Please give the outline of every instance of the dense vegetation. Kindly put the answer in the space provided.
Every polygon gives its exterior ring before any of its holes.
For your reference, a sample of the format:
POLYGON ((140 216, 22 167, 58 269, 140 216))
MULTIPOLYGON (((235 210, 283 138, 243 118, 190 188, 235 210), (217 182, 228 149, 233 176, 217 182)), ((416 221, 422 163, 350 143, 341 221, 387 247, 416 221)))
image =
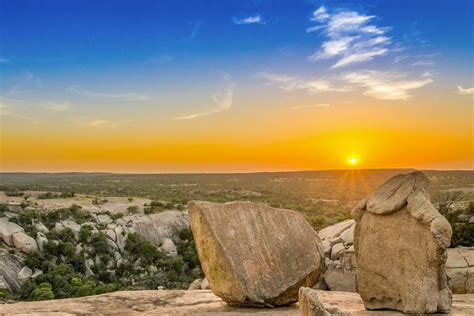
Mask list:
MULTIPOLYGON (((94 222, 94 226, 87 224, 95 221, 94 217, 74 204, 72 207, 44 212, 33 209, 26 209, 20 212, 12 220, 24 228, 28 235, 35 237, 38 233, 35 223, 42 222, 50 231, 44 235, 49 239, 42 250, 28 254, 25 259, 25 265, 34 271, 39 269, 44 273, 25 282, 17 298, 25 300, 41 300, 45 299, 75 297, 97 294, 123 289, 155 289, 160 287, 170 289, 186 289, 194 279, 203 277, 192 234, 189 229, 184 229, 179 232, 179 242, 176 244, 178 255, 174 257, 166 256, 162 250, 136 233, 128 233, 124 250, 120 252, 120 262, 112 259, 117 255, 117 250, 110 246, 110 241, 102 230, 104 226, 94 222), (80 229, 78 239, 70 228, 54 229, 55 225, 64 220, 72 220, 76 223, 83 224, 80 229), (87 265, 89 259, 93 264, 87 265), (91 270, 88 275, 87 269, 91 270)), ((7 294, 2 292, 0 297, 7 294)))

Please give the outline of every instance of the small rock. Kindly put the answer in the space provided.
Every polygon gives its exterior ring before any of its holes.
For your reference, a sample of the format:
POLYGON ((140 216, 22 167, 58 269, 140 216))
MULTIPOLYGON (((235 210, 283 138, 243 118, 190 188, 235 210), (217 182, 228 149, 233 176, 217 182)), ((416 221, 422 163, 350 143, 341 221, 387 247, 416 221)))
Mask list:
POLYGON ((299 288, 299 298, 300 312, 302 316, 328 316, 332 315, 345 316, 349 316, 352 314, 345 310, 327 303, 323 303, 317 295, 317 291, 310 288, 304 287, 299 288))
POLYGON ((167 238, 166 237, 163 241, 163 243, 160 247, 163 252, 168 256, 170 257, 174 257, 177 256, 178 253, 175 245, 171 239, 167 238))
POLYGON ((87 259, 85 262, 85 277, 88 278, 93 275, 94 275, 94 273, 91 268, 94 264, 94 261, 91 259, 87 259))
POLYGON ((41 222, 39 222, 34 225, 34 227, 35 227, 37 231, 44 233, 48 233, 49 231, 49 229, 41 222))
POLYGON ((34 238, 31 237, 23 232, 18 232, 14 234, 13 233, 12 239, 14 246, 19 250, 25 253, 30 253, 38 250, 38 247, 36 242, 34 238))
POLYGON ((335 260, 339 259, 340 256, 345 249, 344 245, 342 243, 338 243, 333 246, 331 250, 331 260, 335 260))
POLYGON ((201 279, 197 279, 193 281, 190 285, 187 290, 199 290, 201 289, 201 285, 202 281, 201 279))
POLYGON ((114 242, 116 241, 116 234, 114 230, 108 229, 105 232, 106 236, 111 240, 114 242))
POLYGON ((97 215, 97 221, 99 224, 106 225, 112 222, 111 218, 108 215, 104 214, 99 214, 101 215, 97 215))
POLYGON ((321 239, 331 239, 336 238, 340 236, 342 232, 354 225, 354 220, 346 220, 325 228, 319 231, 319 235, 321 239))
POLYGON ((201 285, 201 289, 204 290, 209 290, 210 288, 210 286, 207 278, 205 277, 202 282, 201 285))
POLYGON ((111 240, 107 238, 106 241, 107 244, 112 251, 118 251, 119 249, 117 245, 111 240))
POLYGON ((37 232, 37 237, 36 239, 37 245, 40 251, 41 251, 45 248, 44 247, 48 242, 48 240, 44 233, 40 232, 37 232))
POLYGON ((31 276, 32 279, 34 279, 43 274, 43 271, 39 269, 35 269, 34 273, 31 276))
POLYGON ((331 251, 331 246, 332 246, 330 241, 326 240, 323 240, 322 243, 323 250, 325 254, 325 255, 329 255, 331 251))
POLYGON ((24 282, 25 281, 31 277, 33 273, 31 269, 29 267, 25 266, 17 273, 17 277, 20 282, 24 282))
POLYGON ((351 245, 353 244, 354 236, 355 225, 353 225, 342 233, 341 234, 341 238, 345 246, 351 245))
POLYGON ((79 255, 83 250, 82 244, 77 244, 76 246, 75 255, 79 255))

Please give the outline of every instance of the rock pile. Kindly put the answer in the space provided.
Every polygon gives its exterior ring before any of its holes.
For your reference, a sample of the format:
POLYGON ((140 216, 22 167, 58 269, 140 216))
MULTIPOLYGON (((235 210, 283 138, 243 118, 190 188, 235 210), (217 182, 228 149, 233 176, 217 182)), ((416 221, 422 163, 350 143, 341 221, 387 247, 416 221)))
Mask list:
POLYGON ((355 275, 356 263, 353 243, 355 223, 355 220, 346 220, 323 229, 319 231, 319 235, 322 240, 323 248, 325 252, 327 269, 323 276, 322 281, 319 286, 319 288, 333 291, 356 292, 355 281, 355 275))
POLYGON ((190 202, 188 206, 191 225, 202 268, 214 293, 231 305, 250 306, 276 306, 289 304, 298 301, 298 289, 303 286, 315 286, 324 270, 324 253, 318 236, 300 213, 247 202, 234 202, 222 204, 206 202, 190 202))
POLYGON ((38 248, 36 241, 31 237, 24 233, 24 229, 20 226, 15 223, 9 221, 8 217, 2 217, 0 220, 0 237, 8 246, 13 247, 25 253, 29 253, 37 250, 38 248))
POLYGON ((452 232, 449 223, 432 205, 427 192, 428 180, 421 171, 393 177, 373 192, 368 198, 364 199, 354 208, 352 215, 356 222, 354 240, 357 262, 356 279, 358 292, 361 296, 367 309, 393 309, 408 313, 431 313, 449 311, 451 304, 451 293, 448 287, 445 266, 447 256, 446 249, 449 246, 452 232))

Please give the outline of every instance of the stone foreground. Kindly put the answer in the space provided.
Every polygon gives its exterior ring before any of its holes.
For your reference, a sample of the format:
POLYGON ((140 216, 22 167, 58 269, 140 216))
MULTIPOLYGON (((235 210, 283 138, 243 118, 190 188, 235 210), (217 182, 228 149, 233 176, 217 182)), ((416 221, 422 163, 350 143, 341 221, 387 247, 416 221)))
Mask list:
MULTIPOLYGON (((258 315, 295 316, 300 315, 298 303, 290 306, 270 309, 264 308, 233 307, 228 305, 209 290, 186 291, 182 290, 153 290, 149 291, 122 291, 94 296, 78 298, 53 300, 49 301, 23 302, 8 304, 0 304, 0 315, 68 315, 103 314, 126 315, 141 315, 145 314, 166 315, 258 315)), ((321 300, 333 304, 350 312, 354 315, 404 315, 394 311, 370 311, 364 310, 363 302, 357 293, 322 291, 317 291, 321 300)), ((474 294, 465 294, 463 295, 453 295, 453 305, 450 314, 443 315, 471 315, 474 310, 474 294)))
POLYGON ((296 302, 298 298, 298 289, 303 286, 312 287, 318 282, 324 270, 324 255, 319 237, 300 213, 288 210, 274 208, 264 205, 245 202, 216 203, 195 201, 188 204, 190 222, 202 268, 214 293, 230 304, 242 306, 278 306, 296 302))
POLYGON ((367 309, 393 309, 409 313, 430 313, 448 311, 451 304, 451 292, 448 287, 445 266, 447 255, 446 249, 450 243, 452 231, 448 222, 431 204, 428 194, 428 180, 422 172, 414 172, 408 174, 395 176, 378 188, 367 198, 361 201, 351 213, 356 222, 354 237, 354 243, 357 261, 356 283, 358 292, 364 300, 367 309))

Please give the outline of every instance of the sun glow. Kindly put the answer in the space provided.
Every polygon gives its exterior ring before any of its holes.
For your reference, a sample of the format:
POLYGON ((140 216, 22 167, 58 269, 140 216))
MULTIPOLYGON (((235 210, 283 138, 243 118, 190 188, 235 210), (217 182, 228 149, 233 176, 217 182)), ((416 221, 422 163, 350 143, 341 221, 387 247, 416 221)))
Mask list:
POLYGON ((359 161, 359 159, 358 158, 354 156, 351 156, 347 158, 347 161, 348 165, 353 167, 354 166, 358 165, 359 161))

